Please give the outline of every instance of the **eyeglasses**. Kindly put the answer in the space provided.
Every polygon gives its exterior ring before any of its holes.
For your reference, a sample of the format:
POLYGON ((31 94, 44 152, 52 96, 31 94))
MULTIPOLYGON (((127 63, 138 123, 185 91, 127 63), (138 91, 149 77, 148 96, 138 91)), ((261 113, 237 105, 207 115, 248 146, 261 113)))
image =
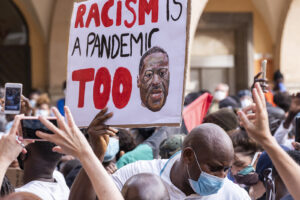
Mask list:
POLYGON ((264 185, 266 189, 266 199, 269 200, 275 200, 275 184, 274 180, 272 176, 272 168, 268 168, 264 170, 262 174, 263 178, 264 185))

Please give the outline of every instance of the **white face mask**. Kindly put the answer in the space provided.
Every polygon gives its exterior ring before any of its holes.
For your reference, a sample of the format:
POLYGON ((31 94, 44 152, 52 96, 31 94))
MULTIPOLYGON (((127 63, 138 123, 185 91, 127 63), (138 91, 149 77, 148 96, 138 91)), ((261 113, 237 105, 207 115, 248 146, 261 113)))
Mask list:
POLYGON ((215 100, 220 101, 226 98, 226 93, 223 91, 218 90, 218 92, 217 90, 214 94, 214 98, 215 100))
POLYGON ((37 109, 39 110, 36 110, 35 116, 38 116, 49 117, 50 115, 49 111, 47 110, 37 109))
POLYGON ((241 107, 244 108, 250 106, 252 103, 253 102, 249 99, 245 99, 241 100, 241 107))
POLYGON ((36 103, 36 100, 32 99, 31 101, 30 99, 30 103, 32 107, 35 107, 36 103))

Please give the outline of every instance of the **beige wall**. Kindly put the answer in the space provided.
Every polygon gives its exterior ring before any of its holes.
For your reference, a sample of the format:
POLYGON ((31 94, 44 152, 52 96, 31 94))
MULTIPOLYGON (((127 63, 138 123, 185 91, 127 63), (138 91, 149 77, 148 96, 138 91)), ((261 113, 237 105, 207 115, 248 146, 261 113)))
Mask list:
POLYGON ((269 31, 262 17, 254 5, 251 0, 209 0, 204 10, 204 12, 252 12, 253 14, 253 18, 254 24, 253 22, 254 34, 253 33, 254 41, 254 47, 255 53, 267 53, 272 54, 273 49, 272 48, 272 39, 269 31))
POLYGON ((281 66, 281 71, 285 77, 285 82, 287 86, 290 90, 298 90, 299 92, 300 86, 300 57, 299 55, 300 51, 300 39, 299 35, 300 31, 299 21, 300 5, 300 0, 293 0, 288 13, 283 31, 281 46, 281 55, 280 53, 281 60, 280 64, 281 66))
POLYGON ((54 9, 52 21, 52 26, 50 34, 49 49, 49 85, 50 83, 49 91, 51 95, 53 102, 59 98, 63 95, 62 87, 62 83, 66 80, 67 68, 67 55, 69 35, 69 28, 70 22, 73 6, 73 0, 67 0, 61 1, 56 1, 54 9))
POLYGON ((31 51, 31 67, 32 87, 44 90, 48 89, 47 88, 47 54, 46 56, 47 48, 45 39, 43 36, 42 29, 39 22, 39 19, 32 4, 30 0, 13 0, 22 13, 26 20, 28 25, 29 31, 29 36, 31 51))

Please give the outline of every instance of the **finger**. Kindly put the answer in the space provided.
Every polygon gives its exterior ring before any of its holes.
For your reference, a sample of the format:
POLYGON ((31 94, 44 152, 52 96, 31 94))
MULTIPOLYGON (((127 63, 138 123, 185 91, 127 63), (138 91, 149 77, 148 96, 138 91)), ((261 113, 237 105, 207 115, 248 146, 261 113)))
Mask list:
POLYGON ((249 114, 245 115, 247 116, 248 120, 255 120, 256 118, 256 114, 254 113, 249 114))
POLYGON ((70 127, 76 126, 72 115, 68 107, 66 105, 64 108, 65 113, 67 118, 68 124, 70 127))
POLYGON ((21 118, 21 116, 20 115, 16 115, 14 119, 13 125, 10 131, 9 130, 9 135, 16 135, 17 131, 18 130, 21 118))
POLYGON ((43 124, 51 131, 56 134, 60 134, 59 133, 60 130, 52 123, 48 120, 41 116, 38 117, 38 118, 42 123, 43 124))
POLYGON ((255 86, 257 90, 260 97, 261 102, 264 107, 266 106, 265 100, 265 96, 263 91, 260 85, 258 84, 255 85, 255 86))
POLYGON ((66 123, 64 118, 60 113, 57 108, 53 107, 52 106, 52 110, 57 119, 57 120, 59 127, 60 128, 67 131, 68 132, 67 130, 69 129, 66 123))
POLYGON ((106 130, 100 129, 102 130, 95 130, 93 133, 92 131, 90 132, 92 135, 99 136, 107 135, 111 136, 115 136, 115 133, 109 130, 105 129, 106 130))
POLYGON ((256 105, 256 110, 260 112, 263 110, 263 106, 259 95, 256 88, 255 87, 252 91, 253 99, 256 105))
POLYGON ((109 143, 109 136, 107 135, 105 135, 103 136, 105 141, 108 146, 109 143))
POLYGON ((36 135, 40 138, 54 143, 55 143, 54 139, 55 141, 55 136, 52 134, 48 134, 40 131, 36 131, 36 135))
POLYGON ((256 103, 252 103, 252 105, 250 105, 242 109, 244 113, 248 113, 249 111, 253 111, 256 105, 254 104, 256 103))
POLYGON ((113 113, 111 112, 109 113, 108 113, 104 115, 103 115, 96 119, 97 123, 100 123, 98 122, 103 123, 109 119, 113 116, 113 113))
POLYGON ((247 130, 250 126, 251 122, 249 121, 247 117, 243 111, 238 111, 238 115, 243 127, 247 130))
POLYGON ((119 130, 111 127, 106 128, 116 134, 120 131, 119 130))
POLYGON ((263 83, 267 83, 267 81, 268 80, 264 79, 260 78, 262 79, 255 79, 255 82, 263 83))
POLYGON ((255 74, 254 80, 255 80, 264 72, 259 72, 256 76, 255 74))
POLYGON ((62 154, 64 154, 64 152, 60 146, 56 146, 52 148, 52 151, 55 152, 62 154))

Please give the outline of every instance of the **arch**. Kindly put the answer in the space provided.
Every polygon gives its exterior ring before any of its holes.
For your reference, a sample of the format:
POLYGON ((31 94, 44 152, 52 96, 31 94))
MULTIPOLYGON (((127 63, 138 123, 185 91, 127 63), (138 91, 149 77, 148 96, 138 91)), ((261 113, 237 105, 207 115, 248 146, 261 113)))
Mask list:
POLYGON ((47 51, 47 39, 44 37, 42 28, 37 14, 35 8, 30 0, 12 0, 21 12, 28 26, 29 34, 30 57, 31 75, 31 84, 32 88, 38 88, 36 89, 46 90, 48 85, 47 70, 47 59, 46 55, 47 51))
POLYGON ((299 23, 300 1, 292 1, 285 22, 283 29, 282 37, 281 41, 280 62, 280 66, 281 66, 280 70, 283 72, 287 89, 292 92, 300 89, 300 84, 299 82, 300 78, 300 74, 298 73, 300 64, 300 59, 299 55, 300 49, 300 41, 299 34, 300 30, 299 23))
POLYGON ((15 82, 23 84, 23 91, 27 95, 31 87, 31 78, 30 57, 29 34, 28 25, 23 15, 18 8, 12 1, 8 0, 1 1, 0 23, 2 23, 0 33, 0 82, 2 86, 8 82, 15 82))

